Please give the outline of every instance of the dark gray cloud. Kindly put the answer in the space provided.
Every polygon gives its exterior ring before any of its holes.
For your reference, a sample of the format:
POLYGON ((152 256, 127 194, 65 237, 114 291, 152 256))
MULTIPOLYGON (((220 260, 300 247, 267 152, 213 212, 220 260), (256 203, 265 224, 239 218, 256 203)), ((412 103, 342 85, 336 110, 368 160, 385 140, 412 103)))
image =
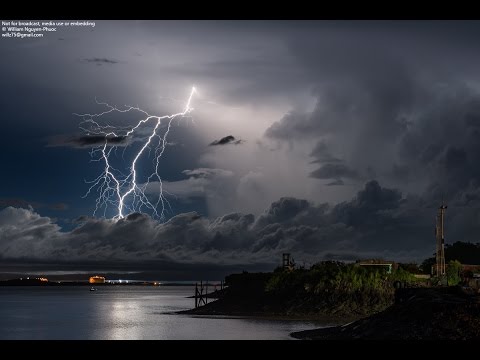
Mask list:
POLYGON ((143 215, 140 213, 132 213, 127 216, 127 220, 133 221, 137 219, 142 218, 143 215))
POLYGON ((83 59, 83 61, 89 63, 93 63, 97 65, 109 64, 110 65, 119 63, 119 61, 112 59, 106 58, 102 58, 95 57, 91 58, 87 58, 83 59))
POLYGON ((425 221, 425 216, 431 220, 435 215, 435 209, 427 207, 416 199, 403 198, 398 190, 383 188, 375 181, 370 181, 352 200, 335 205, 323 204, 316 205, 306 200, 286 197, 274 202, 258 218, 251 214, 230 213, 210 221, 194 212, 179 214, 163 224, 144 214, 136 213, 117 221, 84 217, 76 222, 77 226, 71 231, 65 232, 48 217, 43 217, 32 210, 8 207, 0 212, 0 251, 3 260, 18 261, 26 257, 36 261, 55 262, 70 261, 78 263, 87 262, 114 262, 129 264, 164 262, 182 264, 223 264, 227 265, 256 264, 275 264, 284 252, 292 252, 298 260, 312 262, 320 260, 327 256, 341 258, 379 256, 405 260, 429 255, 434 246, 431 221, 425 221))
POLYGON ((358 179, 359 175, 357 171, 349 168, 346 164, 325 164, 315 171, 311 172, 310 176, 315 178, 322 179, 336 179, 343 178, 354 179, 358 179))
POLYGON ((200 168, 196 169, 190 170, 185 170, 181 172, 188 176, 194 178, 212 178, 218 176, 229 176, 233 175, 231 171, 222 169, 208 168, 200 168))
POLYGON ((389 189, 381 187, 378 182, 373 180, 367 183, 364 190, 358 192, 355 202, 358 206, 363 209, 368 208, 372 208, 376 210, 381 209, 391 209, 399 207, 402 196, 401 192, 395 189, 389 189))
POLYGON ((45 208, 52 210, 63 211, 68 209, 70 207, 65 203, 45 203, 33 201, 28 201, 24 199, 20 198, 0 198, 0 208, 7 207, 26 208, 30 208, 30 207, 34 209, 45 208))
POLYGON ((310 156, 315 158, 316 160, 312 161, 312 163, 339 163, 344 161, 332 155, 326 144, 322 141, 319 142, 318 142, 316 146, 315 146, 310 154, 310 156))
POLYGON ((216 140, 209 144, 209 146, 215 146, 222 145, 233 144, 237 145, 242 143, 244 141, 240 139, 237 139, 233 136, 232 135, 228 135, 228 136, 222 138, 218 140, 216 140))
POLYGON ((0 207, 5 207, 9 206, 27 208, 30 206, 35 207, 33 206, 38 207, 39 203, 35 202, 30 202, 20 198, 1 198, 0 201, 0 207))
MULTIPOLYGON (((422 30, 415 22, 412 29, 406 29, 403 25, 363 23, 355 34, 351 25, 338 32, 333 29, 316 42, 292 35, 288 43, 297 60, 309 74, 316 103, 312 111, 292 110, 268 128, 264 134, 268 139, 291 144, 312 144, 311 163, 322 164, 319 168, 310 173, 311 177, 333 180, 325 185, 339 184, 347 180, 356 185, 369 178, 377 178, 383 183, 419 195, 429 202, 439 202, 443 197, 450 201, 460 202, 475 198, 474 186, 480 181, 480 173, 475 165, 480 159, 480 94, 477 81, 479 73, 473 69, 471 59, 480 59, 480 52, 477 47, 467 45, 472 39, 467 36, 459 43, 442 43, 435 39, 434 33, 444 33, 452 24, 435 25, 429 22, 422 30), (380 37, 377 26, 384 27, 386 33, 380 37), (413 40, 408 38, 415 33, 421 37, 413 40)), ((474 31, 471 24, 457 23, 460 32, 474 31)))
MULTIPOLYGON (((327 186, 344 185, 344 179, 357 181, 363 178, 358 171, 348 166, 343 159, 333 156, 327 145, 323 141, 319 141, 310 154, 310 156, 316 159, 310 162, 313 164, 318 163, 324 164, 321 167, 311 172, 309 176, 313 178, 324 179, 328 179, 333 180, 326 184, 327 186)), ((369 173, 370 177, 376 177, 369 173)), ((367 171, 371 169, 367 169, 367 171)))
POLYGON ((73 220, 74 223, 82 223, 87 221, 92 218, 91 217, 84 215, 78 217, 73 220))
POLYGON ((48 146, 52 147, 56 147, 63 146, 77 148, 88 148, 105 145, 106 142, 108 146, 124 146, 128 145, 128 138, 125 136, 114 136, 92 135, 82 135, 80 136, 59 136, 51 137, 48 141, 48 146))
POLYGON ((340 186, 345 185, 344 181, 341 179, 337 179, 333 181, 326 184, 328 186, 340 186))
MULTIPOLYGON (((403 133, 398 144, 398 150, 400 166, 402 174, 415 174, 415 177, 422 177, 426 179, 427 187, 424 195, 427 199, 439 201, 442 197, 448 201, 456 201, 461 198, 467 189, 471 189, 480 181, 480 172, 476 165, 480 159, 480 139, 474 120, 480 113, 480 94, 474 89, 465 85, 461 86, 458 85, 439 94, 432 95, 435 105, 428 110, 420 113, 415 125, 408 131, 403 133)), ((398 167, 395 172, 398 176, 398 167)))
POLYGON ((62 210, 67 210, 69 208, 68 204, 62 203, 52 203, 54 204, 49 204, 48 207, 49 208, 53 210, 64 211, 62 210))

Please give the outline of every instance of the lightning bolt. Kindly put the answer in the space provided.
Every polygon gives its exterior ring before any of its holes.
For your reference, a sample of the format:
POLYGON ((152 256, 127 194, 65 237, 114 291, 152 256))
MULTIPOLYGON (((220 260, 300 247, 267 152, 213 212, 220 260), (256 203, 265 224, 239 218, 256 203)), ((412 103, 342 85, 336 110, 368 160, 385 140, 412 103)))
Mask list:
POLYGON ((125 105, 123 110, 104 102, 95 101, 97 104, 106 106, 107 110, 94 114, 73 114, 82 118, 80 128, 89 136, 101 136, 105 139, 102 145, 93 146, 90 154, 92 161, 103 162, 105 166, 103 171, 98 177, 91 181, 86 181, 90 186, 84 197, 95 191, 99 192, 93 214, 95 216, 100 209, 104 209, 102 216, 106 217, 107 209, 112 206, 117 208, 117 213, 113 218, 118 220, 124 218, 126 213, 137 212, 142 212, 145 208, 151 211, 153 217, 165 220, 166 207, 172 208, 164 194, 169 192, 163 189, 163 184, 159 172, 159 162, 168 144, 167 140, 173 121, 185 117, 194 110, 191 106, 193 95, 197 92, 193 86, 183 111, 175 114, 160 116, 151 115, 138 107, 125 105), (126 142, 122 155, 122 160, 126 149, 131 143, 136 141, 133 137, 143 129, 147 129, 146 123, 153 123, 153 127, 145 138, 140 136, 140 140, 143 144, 135 155, 128 169, 128 173, 124 174, 113 166, 110 159, 112 151, 115 155, 120 143, 126 142), (110 125, 101 125, 96 121, 101 117, 111 113, 128 113, 131 112, 139 112, 143 117, 134 127, 117 127, 110 125), (154 168, 144 184, 139 184, 137 177, 137 162, 145 153, 148 148, 150 153, 154 148, 154 168), (153 202, 146 196, 145 191, 152 181, 158 182, 158 198, 153 202), (162 136, 160 131, 164 122, 166 122, 165 130, 162 136))

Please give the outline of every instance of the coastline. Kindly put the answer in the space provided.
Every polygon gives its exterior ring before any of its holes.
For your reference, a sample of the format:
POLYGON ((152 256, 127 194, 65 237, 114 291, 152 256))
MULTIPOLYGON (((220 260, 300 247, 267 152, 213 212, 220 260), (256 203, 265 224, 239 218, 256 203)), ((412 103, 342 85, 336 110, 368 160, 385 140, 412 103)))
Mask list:
POLYGON ((292 272, 277 271, 272 273, 251 273, 231 274, 225 279, 228 286, 220 291, 199 295, 197 304, 203 304, 193 309, 176 312, 180 314, 193 316, 222 317, 238 317, 277 320, 290 320, 311 321, 329 327, 348 324, 383 310, 394 302, 394 288, 381 276, 376 273, 372 275, 363 268, 348 266, 334 262, 325 262, 309 270, 300 269, 292 272), (328 281, 335 274, 341 281, 335 284, 328 281), (211 299, 208 303, 204 305, 204 299, 211 299), (354 279, 356 287, 351 288, 354 279))
POLYGON ((245 303, 231 298, 214 301, 198 308, 180 311, 176 313, 198 317, 223 318, 245 318, 289 321, 308 321, 318 323, 321 327, 315 329, 292 332, 290 336, 296 339, 307 340, 437 340, 465 340, 480 339, 480 296, 465 293, 462 288, 456 287, 422 288, 405 288, 396 290, 394 303, 381 311, 373 312, 368 315, 342 312, 332 313, 326 309, 322 310, 304 312, 284 311, 270 311, 244 307, 245 303))
POLYGON ((459 287, 445 287, 443 288, 413 289, 403 289, 397 295, 396 303, 381 312, 345 325, 294 332, 290 334, 293 338, 307 340, 429 340, 480 340, 480 297, 464 294, 459 287))
POLYGON ((355 316, 323 314, 303 314, 299 313, 295 314, 287 314, 263 312, 237 312, 215 311, 198 308, 196 309, 192 309, 174 312, 174 314, 184 315, 188 315, 196 317, 215 318, 244 318, 268 320, 283 321, 309 321, 319 323, 326 326, 339 326, 349 324, 362 318, 361 316, 355 316))

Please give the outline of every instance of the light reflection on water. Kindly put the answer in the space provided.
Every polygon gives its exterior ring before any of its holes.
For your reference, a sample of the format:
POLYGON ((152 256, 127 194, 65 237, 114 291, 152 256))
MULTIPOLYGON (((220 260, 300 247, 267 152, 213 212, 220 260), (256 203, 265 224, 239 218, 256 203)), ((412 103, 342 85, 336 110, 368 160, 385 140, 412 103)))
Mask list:
POLYGON ((64 287, 0 287, 0 339, 291 339, 290 332, 321 327, 318 323, 299 321, 290 321, 226 318, 211 318, 164 314, 168 312, 184 310, 193 307, 194 300, 185 297, 193 294, 193 287, 148 287, 140 286, 98 287, 98 291, 90 292, 88 287, 64 287))

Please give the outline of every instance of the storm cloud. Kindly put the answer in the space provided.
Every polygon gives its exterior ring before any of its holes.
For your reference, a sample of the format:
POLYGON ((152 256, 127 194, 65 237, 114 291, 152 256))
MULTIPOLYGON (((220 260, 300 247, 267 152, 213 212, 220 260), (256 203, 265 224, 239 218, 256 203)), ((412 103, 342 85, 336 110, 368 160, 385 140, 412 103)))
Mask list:
POLYGON ((92 135, 83 135, 79 136, 58 136, 51 138, 48 142, 48 146, 53 147, 59 146, 59 147, 63 146, 77 148, 90 148, 100 146, 107 144, 107 146, 124 146, 128 145, 128 138, 125 136, 114 136, 92 135))
POLYGON ((239 139, 238 140, 233 136, 232 135, 228 135, 228 136, 222 138, 218 140, 216 140, 209 144, 209 146, 215 146, 222 145, 233 144, 237 145, 242 143, 244 141, 239 139))
POLYGON ((432 224, 424 221, 424 217, 433 218, 436 210, 426 207, 417 207, 413 212, 409 212, 419 204, 412 204, 397 190, 383 188, 375 181, 370 181, 352 200, 335 205, 324 204, 314 204, 306 200, 286 197, 274 202, 258 218, 251 214, 232 213, 210 220, 193 212, 176 215, 163 224, 144 214, 135 213, 117 221, 105 219, 83 218, 72 231, 65 232, 50 218, 41 216, 32 210, 8 207, 0 212, 0 248, 3 260, 29 258, 53 263, 69 260, 79 262, 112 261, 137 263, 143 261, 166 261, 171 263, 240 265, 257 263, 276 264, 284 251, 293 253, 296 259, 312 263, 328 257, 344 258, 375 256, 405 260, 412 256, 414 249, 424 249, 418 255, 429 255, 433 247, 432 224))
POLYGON ((321 167, 310 174, 311 177, 322 179, 327 179, 336 178, 334 179, 347 178, 355 179, 359 178, 359 174, 356 171, 349 168, 343 164, 326 164, 321 167))
MULTIPOLYGON (((94 36, 79 32, 75 41, 54 41, 27 39, 21 43, 7 42, 0 62, 4 81, 10 85, 0 97, 4 136, 0 157, 3 173, 14 175, 1 178, 4 199, 36 199, 49 203, 41 194, 55 194, 55 202, 67 202, 70 219, 93 212, 96 199, 83 200, 86 179, 94 179, 98 176, 86 149, 104 144, 104 137, 73 136, 54 141, 47 148, 37 139, 78 132, 78 118, 69 115, 109 110, 94 102, 96 96, 122 109, 128 103, 159 115, 180 112, 193 81, 199 92, 192 99, 191 119, 176 119, 172 124, 172 136, 160 163, 163 187, 171 194, 173 213, 170 221, 162 225, 144 214, 133 214, 117 222, 85 216, 69 232, 36 210, 8 208, 1 211, 4 221, 0 235, 3 257, 20 261, 24 255, 42 259, 104 259, 132 263, 155 261, 189 264, 220 259, 226 264, 275 262, 281 252, 290 251, 298 259, 352 259, 369 256, 415 260, 431 255, 436 208, 444 198, 448 205, 446 241, 477 241, 480 200, 480 72, 479 22, 472 21, 214 21, 178 21, 108 22, 99 22, 94 36), (231 146, 240 139, 249 139, 240 146, 231 146), (38 190, 32 189, 32 173, 38 190), (85 149, 83 153, 65 147, 85 149)), ((111 114, 104 124, 131 127, 139 118, 111 114)), ((153 150, 149 146, 139 164, 139 181, 145 185, 145 163, 153 150)), ((159 195, 160 182, 152 182, 145 188, 149 196, 159 195)), ((143 142, 147 135, 139 131, 130 142, 143 142)), ((126 146, 127 139, 117 138, 111 144, 126 146)), ((4 202, 6 206, 25 207, 21 202, 4 202)), ((166 130, 163 122, 158 134, 166 130)), ((66 33, 55 35, 70 39, 66 33)))
MULTIPOLYGON (((460 69, 460 64, 474 64, 470 58, 480 58, 480 49, 466 45, 472 38, 466 37, 464 43, 455 45, 433 41, 434 33, 444 33, 452 24, 436 27, 431 22, 421 31, 415 22, 412 29, 406 30, 402 25, 387 27, 388 39, 375 32, 376 25, 365 23, 355 34, 349 30, 336 33, 335 40, 324 38, 314 42, 294 37, 289 44, 298 61, 304 65, 315 86, 312 92, 316 102, 311 111, 292 110, 265 130, 264 137, 293 146, 311 144, 310 163, 320 166, 309 173, 310 177, 330 181, 324 185, 339 185, 346 182, 359 185, 369 178, 375 178, 385 184, 422 197, 427 201, 440 202, 441 198, 454 202, 461 197, 474 198, 464 194, 467 187, 471 193, 480 179, 476 164, 480 158, 479 133, 480 93, 477 80, 479 76, 470 65, 460 69), (443 61, 432 61, 437 55, 449 53, 449 47, 455 47, 457 51, 449 57, 450 65, 443 61), (416 32, 423 35, 422 40, 411 37, 416 32), (426 39, 432 39, 429 44, 425 46, 426 39), (426 46, 420 54, 417 50, 426 46)), ((474 24, 458 23, 460 33, 474 24)))

